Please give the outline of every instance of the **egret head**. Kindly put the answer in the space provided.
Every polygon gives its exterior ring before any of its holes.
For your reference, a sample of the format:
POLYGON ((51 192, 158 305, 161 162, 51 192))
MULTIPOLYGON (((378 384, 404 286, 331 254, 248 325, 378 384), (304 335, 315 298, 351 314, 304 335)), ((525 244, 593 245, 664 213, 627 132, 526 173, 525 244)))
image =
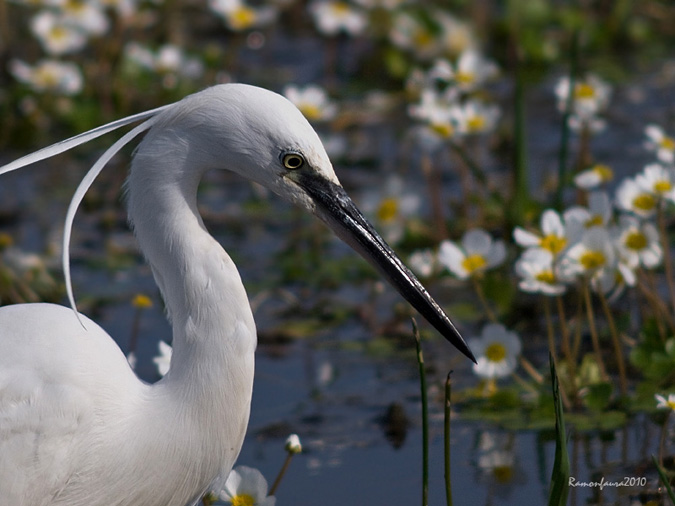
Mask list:
POLYGON ((159 149, 165 156, 175 148, 177 155, 190 157, 185 166, 198 167, 197 172, 219 168, 228 169, 262 185, 286 199, 300 205, 319 217, 343 240, 370 262, 432 325, 464 354, 474 360, 472 353, 446 314, 359 211, 340 184, 318 135, 296 107, 282 96, 260 88, 239 84, 217 86, 188 97, 163 113, 146 136, 137 156, 156 156, 159 149), (155 153, 144 153, 144 146, 151 146, 155 153))

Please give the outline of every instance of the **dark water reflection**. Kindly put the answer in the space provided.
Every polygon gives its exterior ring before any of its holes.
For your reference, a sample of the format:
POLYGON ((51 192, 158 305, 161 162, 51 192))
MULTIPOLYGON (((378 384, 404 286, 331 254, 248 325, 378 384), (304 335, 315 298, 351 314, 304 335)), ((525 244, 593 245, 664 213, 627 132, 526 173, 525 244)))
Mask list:
MULTIPOLYGON (((341 325, 299 340, 264 340, 259 347, 250 428, 238 463, 258 467, 271 482, 284 460, 283 440, 291 431, 300 435, 306 452, 296 457, 277 494, 279 505, 417 505, 421 495, 421 443, 419 387, 412 343, 396 346, 397 352, 384 354, 367 345, 372 337, 355 317, 341 325)), ((142 313, 137 368, 140 377, 152 382, 158 378, 152 359, 157 353, 157 341, 171 338, 150 272, 133 249, 125 251, 131 236, 123 230, 124 212, 116 203, 125 169, 121 166, 109 171, 93 190, 92 211, 79 212, 75 227, 73 279, 80 303, 127 351, 135 312, 129 301, 139 292, 154 296, 155 307, 142 313), (120 269, 100 268, 111 251, 123 250, 128 263, 120 269), (113 225, 101 227, 102 214, 113 225)), ((537 505, 546 503, 554 451, 551 434, 532 431, 508 432, 481 422, 453 421, 452 466, 455 504, 537 505)), ((286 245, 282 239, 294 225, 313 226, 276 201, 260 213, 273 219, 249 218, 241 203, 256 193, 249 185, 222 174, 212 174, 203 190, 202 199, 210 228, 239 265, 251 298, 263 297, 255 316, 263 336, 280 323, 279 309, 288 308, 288 301, 277 292, 265 294, 266 278, 276 275, 275 258, 286 245)), ((648 458, 656 452, 661 429, 645 416, 636 416, 624 429, 609 433, 573 434, 569 449, 574 460, 572 472, 578 481, 619 481, 624 477, 648 476, 649 487, 607 487, 602 491, 586 488, 573 488, 570 504, 631 504, 638 490, 654 489, 654 476, 648 458)), ((49 167, 34 167, 3 177, 0 187, 1 230, 10 233, 23 250, 43 252, 57 243, 67 200, 87 163, 59 159, 49 167)), ((640 168, 643 123, 631 121, 636 109, 663 103, 671 89, 654 79, 644 84, 628 86, 618 93, 629 99, 615 112, 617 128, 599 136, 596 156, 625 174, 640 168), (616 145, 626 148, 618 155, 616 145)), ((531 130, 531 163, 542 170, 533 171, 533 186, 539 188, 544 174, 554 169, 558 138, 548 90, 532 90, 529 104, 533 120, 545 127, 531 130)), ((441 402, 432 401, 430 504, 444 504, 441 402)), ((441 341, 430 343, 425 352, 438 373, 431 381, 437 394, 446 371, 452 368, 460 385, 474 381, 468 365, 441 341)), ((378 172, 345 169, 341 176, 347 185, 377 184, 378 172)), ((368 294, 351 286, 330 295, 358 304, 367 300, 368 294)), ((382 308, 399 299, 388 292, 379 304, 382 308)), ((409 173, 411 189, 424 185, 418 176, 409 173)), ((301 296, 326 297, 303 286, 301 296)), ((350 254, 341 245, 330 243, 337 255, 350 254)), ((645 115, 645 121, 661 118, 662 110, 645 115)))

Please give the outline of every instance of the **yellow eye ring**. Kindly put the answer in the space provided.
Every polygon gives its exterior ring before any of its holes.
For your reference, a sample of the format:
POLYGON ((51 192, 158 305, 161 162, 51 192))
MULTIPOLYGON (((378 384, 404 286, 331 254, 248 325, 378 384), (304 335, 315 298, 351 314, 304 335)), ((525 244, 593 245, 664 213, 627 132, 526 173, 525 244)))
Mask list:
POLYGON ((287 153, 283 155, 282 162, 285 168, 291 170, 296 170, 302 167, 305 163, 305 159, 301 154, 297 153, 287 153))

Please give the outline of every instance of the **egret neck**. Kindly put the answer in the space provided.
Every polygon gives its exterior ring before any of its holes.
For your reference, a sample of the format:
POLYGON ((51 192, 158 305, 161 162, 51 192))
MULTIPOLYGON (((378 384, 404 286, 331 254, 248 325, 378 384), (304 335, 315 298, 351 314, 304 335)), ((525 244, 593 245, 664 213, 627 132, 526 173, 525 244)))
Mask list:
POLYGON ((254 372, 254 353, 256 346, 256 329, 247 296, 236 267, 226 252, 207 231, 197 210, 197 192, 199 181, 208 167, 201 166, 178 139, 173 139, 171 130, 164 130, 160 135, 168 137, 164 140, 153 135, 153 142, 142 142, 134 158, 127 184, 129 218, 140 246, 150 265, 167 307, 167 312, 173 328, 173 352, 170 371, 156 386, 160 396, 172 399, 168 404, 175 412, 168 415, 187 419, 198 436, 190 442, 199 448, 183 448, 187 455, 211 455, 215 466, 222 457, 231 466, 235 461, 245 434, 249 416, 254 372), (222 413, 228 413, 228 423, 223 422, 222 413), (202 453, 205 446, 218 449, 202 453), (158 144, 163 150, 160 157, 157 151, 158 144))

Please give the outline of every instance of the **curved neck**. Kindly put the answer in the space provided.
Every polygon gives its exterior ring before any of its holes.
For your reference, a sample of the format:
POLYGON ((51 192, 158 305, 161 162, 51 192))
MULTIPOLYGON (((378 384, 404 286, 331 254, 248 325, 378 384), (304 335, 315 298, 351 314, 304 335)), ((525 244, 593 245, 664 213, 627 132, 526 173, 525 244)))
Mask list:
MULTIPOLYGON (((252 381, 252 358, 256 343, 255 326, 246 293, 235 265, 227 254, 206 230, 197 209, 196 201, 198 184, 204 171, 192 161, 179 142, 173 142, 159 156, 156 150, 144 150, 142 144, 134 159, 128 182, 128 196, 129 216, 140 246, 148 261, 161 291, 173 329, 173 354, 171 368, 166 380, 178 380, 183 388, 201 388, 204 382, 227 383, 231 395, 238 390, 232 382, 244 382, 242 391, 249 401, 252 381), (250 372, 234 374, 231 365, 242 357, 251 357, 250 372)), ((152 146, 157 146, 157 140, 153 138, 152 146)))

